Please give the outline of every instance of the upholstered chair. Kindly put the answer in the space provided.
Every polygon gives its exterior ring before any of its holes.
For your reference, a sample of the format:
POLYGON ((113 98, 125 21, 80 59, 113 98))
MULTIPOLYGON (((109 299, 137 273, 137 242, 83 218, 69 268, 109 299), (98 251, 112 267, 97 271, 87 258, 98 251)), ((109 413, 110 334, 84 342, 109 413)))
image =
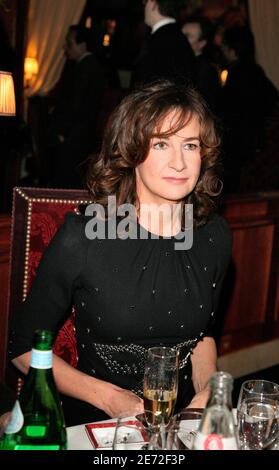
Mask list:
MULTIPOLYGON (((10 280, 8 302, 8 314, 9 322, 24 300, 35 276, 36 271, 44 251, 59 227, 63 223, 66 212, 82 212, 90 201, 88 192, 84 190, 67 190, 55 189, 23 188, 15 187, 13 194, 13 204, 12 219, 10 280)), ((56 338, 53 351, 75 367, 78 363, 74 322, 74 308, 72 313, 61 328, 56 338)))

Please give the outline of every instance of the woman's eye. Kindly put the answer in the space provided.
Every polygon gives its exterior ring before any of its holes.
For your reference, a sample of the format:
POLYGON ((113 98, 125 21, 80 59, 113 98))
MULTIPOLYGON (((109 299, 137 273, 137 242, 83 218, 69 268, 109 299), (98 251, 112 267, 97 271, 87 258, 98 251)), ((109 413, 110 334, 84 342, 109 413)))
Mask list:
POLYGON ((200 149, 200 145, 192 143, 188 143, 184 145, 184 148, 187 150, 194 151, 200 149))
POLYGON ((154 143, 153 146, 154 149, 159 149, 157 150, 165 149, 167 146, 166 142, 162 141, 161 141, 154 143))

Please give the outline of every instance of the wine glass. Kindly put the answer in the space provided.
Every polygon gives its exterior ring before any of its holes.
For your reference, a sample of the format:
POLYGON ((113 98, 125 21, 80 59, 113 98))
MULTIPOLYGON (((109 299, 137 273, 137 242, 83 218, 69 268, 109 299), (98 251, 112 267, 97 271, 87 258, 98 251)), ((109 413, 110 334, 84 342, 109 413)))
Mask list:
POLYGON ((258 395, 244 399, 241 403, 239 412, 238 429, 239 437, 242 450, 260 450, 265 449, 275 441, 278 435, 279 425, 279 405, 278 401, 267 398, 263 394, 262 396, 258 395))
POLYGON ((242 383, 238 399, 237 408, 237 419, 239 419, 239 415, 242 404, 245 399, 253 397, 265 397, 277 401, 279 404, 279 385, 273 382, 259 379, 253 380, 248 380, 242 383))
POLYGON ((143 413, 134 417, 128 416, 124 414, 117 418, 112 446, 113 450, 136 450, 147 449, 152 436, 157 434, 160 426, 159 421, 156 425, 150 424, 155 421, 155 419, 151 412, 147 410, 143 413))
POLYGON ((178 384, 179 356, 179 351, 173 348, 167 347, 153 347, 148 350, 147 360, 145 365, 143 393, 144 397, 144 406, 145 410, 150 411, 153 420, 150 424, 155 425, 159 423, 167 424, 173 414, 177 396, 178 384))
POLYGON ((157 426, 156 431, 152 433, 148 447, 149 450, 191 450, 193 446, 193 442, 204 410, 198 409, 185 409, 172 417, 167 425, 163 426, 157 426))
POLYGON ((176 443, 176 449, 185 449, 192 450, 194 441, 203 413, 204 409, 192 408, 186 408, 175 415, 174 415, 171 421, 172 423, 172 427, 177 430, 176 443))
POLYGON ((273 382, 265 380, 258 379, 244 381, 241 386, 237 406, 237 416, 239 435, 239 441, 240 447, 244 447, 245 443, 242 441, 243 435, 239 423, 241 419, 242 410, 242 406, 244 401, 249 398, 253 398, 261 400, 264 398, 268 399, 273 400, 279 405, 279 385, 273 382))
POLYGON ((240 392, 238 400, 237 409, 239 411, 241 407, 242 401, 247 398, 257 396, 264 396, 271 399, 275 400, 279 402, 279 385, 273 382, 259 379, 260 380, 248 380, 244 382, 241 386, 240 392))

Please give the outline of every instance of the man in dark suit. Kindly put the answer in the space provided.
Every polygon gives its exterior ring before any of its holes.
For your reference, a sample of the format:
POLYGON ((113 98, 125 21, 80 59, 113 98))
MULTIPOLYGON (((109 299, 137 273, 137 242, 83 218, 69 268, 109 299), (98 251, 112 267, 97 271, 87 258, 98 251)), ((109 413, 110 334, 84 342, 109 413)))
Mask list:
POLYGON ((196 59, 196 84, 197 88, 203 96, 212 110, 216 111, 217 105, 220 98, 221 86, 217 66, 211 63, 211 62, 207 55, 210 51, 212 45, 214 33, 213 25, 211 23, 208 19, 201 17, 191 17, 182 25, 182 31, 186 36, 194 52, 196 59))
POLYGON ((175 19, 178 15, 181 2, 178 0, 145 0, 145 23, 152 28, 150 37, 147 46, 139 58, 136 64, 133 79, 134 83, 144 83, 158 79, 170 79, 177 80, 181 82, 193 82, 195 78, 195 57, 187 39, 180 30, 175 19))
POLYGON ((47 134, 48 138, 48 151, 53 160, 52 176, 50 182, 50 186, 65 188, 81 187, 82 183, 83 167, 88 155, 97 144, 97 127, 98 117, 102 103, 106 82, 104 71, 93 53, 89 51, 89 30, 79 25, 71 25, 67 34, 64 48, 66 57, 73 65, 68 68, 68 77, 61 89, 61 93, 56 96, 56 102, 50 120, 47 134))
POLYGON ((273 119, 276 119, 279 100, 279 92, 269 79, 260 65, 255 62, 255 45, 253 33, 247 26, 235 26, 225 30, 223 36, 222 51, 228 63, 228 74, 226 82, 223 88, 220 103, 220 115, 223 120, 224 134, 224 156, 225 178, 225 188, 227 192, 236 192, 245 186, 245 181, 241 181, 242 170, 245 166, 253 163, 261 150, 262 152, 266 144, 267 129, 273 119))

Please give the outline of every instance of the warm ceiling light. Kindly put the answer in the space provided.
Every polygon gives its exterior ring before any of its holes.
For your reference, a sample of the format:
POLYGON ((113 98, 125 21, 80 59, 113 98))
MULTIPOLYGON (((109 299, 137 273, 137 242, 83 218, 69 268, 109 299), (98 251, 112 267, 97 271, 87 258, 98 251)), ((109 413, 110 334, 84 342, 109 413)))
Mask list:
POLYGON ((0 71, 0 116, 15 116, 16 113, 15 96, 13 78, 11 72, 0 71))

